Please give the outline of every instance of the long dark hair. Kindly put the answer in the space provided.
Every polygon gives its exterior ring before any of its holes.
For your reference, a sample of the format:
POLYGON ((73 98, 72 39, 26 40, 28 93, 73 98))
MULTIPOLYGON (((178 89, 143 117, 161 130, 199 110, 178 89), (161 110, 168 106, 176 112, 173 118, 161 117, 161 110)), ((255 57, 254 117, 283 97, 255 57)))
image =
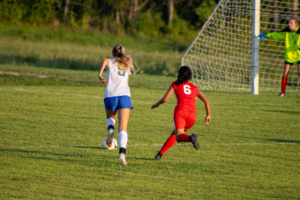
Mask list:
POLYGON ((181 85, 183 83, 188 81, 192 79, 192 73, 191 69, 187 66, 181 66, 178 72, 178 76, 176 81, 175 82, 176 85, 181 85))

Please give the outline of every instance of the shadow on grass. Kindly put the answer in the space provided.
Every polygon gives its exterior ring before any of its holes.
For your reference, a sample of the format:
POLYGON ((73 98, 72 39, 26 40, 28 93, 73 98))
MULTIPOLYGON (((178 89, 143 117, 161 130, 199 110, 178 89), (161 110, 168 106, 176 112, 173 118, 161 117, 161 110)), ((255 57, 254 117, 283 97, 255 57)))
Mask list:
MULTIPOLYGON (((94 157, 94 156, 89 155, 84 152, 80 152, 60 153, 47 151, 37 150, 29 150, 22 147, 18 148, 17 147, 13 148, 4 147, 0 147, 0 152, 17 153, 19 157, 26 159, 47 160, 59 161, 72 162, 76 163, 79 162, 78 159, 85 158, 84 160, 87 159, 94 157)), ((74 148, 78 148, 95 149, 100 150, 100 148, 99 147, 91 146, 62 146, 60 147, 74 148)), ((99 160, 107 159, 111 159, 111 155, 100 154, 102 155, 100 157, 99 155, 99 160)))
POLYGON ((97 150, 102 149, 104 150, 104 149, 98 146, 94 146, 80 145, 67 145, 69 146, 65 146, 63 147, 72 148, 87 149, 99 149, 97 150))
POLYGON ((41 151, 33 150, 26 150, 22 148, 0 148, 0 152, 7 152, 22 153, 42 153, 41 151))
POLYGON ((131 157, 130 155, 130 159, 134 160, 138 160, 151 161, 155 160, 157 159, 146 157, 148 158, 142 157, 131 157))
POLYGON ((35 54, 30 55, 26 56, 14 55, 6 55, 0 54, 0 64, 6 64, 11 63, 22 64, 26 63, 37 67, 52 68, 64 69, 83 70, 98 70, 99 67, 97 63, 88 60, 78 59, 57 58, 49 59, 40 59, 39 55, 35 54))
POLYGON ((284 139, 267 139, 265 140, 279 143, 287 143, 300 144, 300 140, 296 140, 284 139))
POLYGON ((66 154, 57 153, 45 151, 32 150, 28 150, 21 148, 0 148, 0 152, 1 152, 20 153, 19 157, 20 157, 24 159, 30 159, 43 160, 47 160, 58 161, 56 160, 62 161, 75 162, 75 160, 71 159, 71 157, 73 158, 78 157, 78 155, 66 154), (54 156, 56 157, 53 157, 54 156))
POLYGON ((282 110, 263 110, 266 112, 282 113, 291 114, 295 114, 296 115, 300 114, 300 111, 296 111, 282 110))

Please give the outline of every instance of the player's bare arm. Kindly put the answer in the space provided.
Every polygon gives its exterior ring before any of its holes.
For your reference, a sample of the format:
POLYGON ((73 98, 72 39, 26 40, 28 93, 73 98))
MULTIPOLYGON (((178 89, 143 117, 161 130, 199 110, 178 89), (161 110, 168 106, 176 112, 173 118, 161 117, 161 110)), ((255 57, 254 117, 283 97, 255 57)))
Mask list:
POLYGON ((198 95, 197 93, 197 97, 203 101, 205 105, 206 110, 206 114, 205 123, 206 124, 208 125, 210 122, 210 105, 208 100, 203 93, 199 90, 198 95))
POLYGON ((104 59, 101 64, 99 71, 98 77, 100 81, 104 84, 107 84, 108 83, 107 79, 102 76, 103 73, 105 68, 109 65, 109 61, 108 59, 104 59))
POLYGON ((165 94, 162 99, 160 99, 157 103, 153 104, 151 108, 152 108, 152 109, 157 107, 161 104, 165 103, 167 100, 168 102, 168 100, 174 91, 173 87, 171 86, 173 85, 171 85, 165 94))

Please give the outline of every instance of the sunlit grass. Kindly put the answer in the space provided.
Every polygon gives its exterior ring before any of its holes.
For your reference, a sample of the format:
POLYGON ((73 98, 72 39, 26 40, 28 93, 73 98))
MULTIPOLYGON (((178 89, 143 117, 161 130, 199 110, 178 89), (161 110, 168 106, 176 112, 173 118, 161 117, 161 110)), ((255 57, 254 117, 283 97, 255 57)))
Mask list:
POLYGON ((132 76, 131 83, 133 109, 131 115, 129 126, 128 161, 129 165, 125 167, 118 165, 118 150, 108 151, 100 148, 101 141, 106 136, 105 116, 103 102, 104 86, 99 83, 94 71, 80 71, 31 67, 23 65, 15 66, 0 65, 0 71, 16 70, 22 75, 1 75, 0 118, 1 123, 0 142, 0 199, 181 199, 298 199, 300 187, 299 167, 300 161, 299 110, 300 97, 298 93, 292 92, 284 99, 271 92, 266 92, 258 96, 210 92, 204 91, 211 103, 212 121, 208 127, 204 125, 205 110, 202 102, 197 102, 198 119, 191 131, 197 133, 201 145, 199 151, 195 151, 191 144, 177 144, 168 151, 160 161, 153 160, 154 156, 170 133, 173 126, 172 120, 175 97, 153 111, 149 108, 161 97, 175 77, 140 75, 132 76), (48 78, 38 78, 36 74, 44 74, 48 78))

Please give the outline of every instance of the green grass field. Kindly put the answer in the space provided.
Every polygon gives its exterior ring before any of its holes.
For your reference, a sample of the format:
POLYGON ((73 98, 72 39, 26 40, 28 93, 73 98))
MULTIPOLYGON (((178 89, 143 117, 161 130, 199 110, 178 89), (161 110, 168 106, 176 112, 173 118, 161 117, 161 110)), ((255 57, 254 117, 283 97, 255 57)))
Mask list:
MULTIPOLYGON (((150 109, 151 105, 161 98, 175 77, 156 75, 137 74, 131 77, 132 102, 134 107, 132 111, 128 129, 129 139, 127 153, 128 166, 121 166, 118 161, 118 150, 109 151, 100 148, 101 141, 106 135, 105 114, 103 101, 104 87, 97 78, 97 70, 76 70, 47 67, 53 62, 43 59, 54 55, 47 50, 33 52, 40 55, 36 59, 26 56, 39 47, 47 44, 43 41, 26 41, 19 38, 10 45, 4 39, 0 39, 0 44, 7 44, 1 51, 0 78, 0 199, 142 199, 176 199, 180 200, 209 199, 292 199, 300 199, 300 93, 287 88, 288 96, 280 99, 275 92, 263 92, 257 96, 235 93, 220 93, 204 91, 211 104, 212 120, 209 126, 204 125, 205 110, 202 101, 197 101, 198 119, 191 132, 197 133, 200 144, 200 150, 196 151, 191 144, 176 144, 159 161, 154 160, 154 156, 170 133, 173 127, 172 117, 175 104, 175 97, 155 110, 150 109), (17 49, 18 44, 25 44, 17 49), (29 47, 27 52, 25 46, 29 47)), ((63 46, 65 56, 72 61, 72 47, 77 45, 65 43, 55 43, 59 49, 63 46)), ((74 59, 80 59, 81 54, 77 51, 87 52, 91 45, 78 45, 74 59)), ((164 52, 163 55, 168 55, 173 52, 164 52)))

